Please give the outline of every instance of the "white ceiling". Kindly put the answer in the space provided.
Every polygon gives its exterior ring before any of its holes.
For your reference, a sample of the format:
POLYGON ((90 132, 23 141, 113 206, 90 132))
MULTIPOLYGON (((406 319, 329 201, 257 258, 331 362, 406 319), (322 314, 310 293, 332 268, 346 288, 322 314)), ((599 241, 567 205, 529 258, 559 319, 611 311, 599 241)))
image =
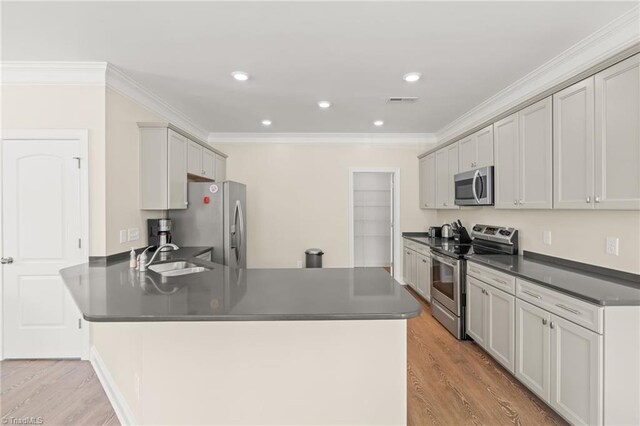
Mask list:
POLYGON ((190 117, 196 123, 211 132, 297 132, 432 133, 638 4, 632 2, 275 2, 220 2, 64 3, 2 2, 2 59, 8 61, 108 61, 190 117), (420 102, 408 105, 387 105, 384 99, 392 96, 419 96, 420 102), (402 81, 402 75, 411 71, 421 72, 424 78, 413 85, 402 81), (252 79, 241 84, 229 76, 236 69, 250 72, 252 79), (320 111, 316 103, 320 100, 331 100, 332 108, 320 111), (274 122, 268 129, 259 123, 266 118, 274 122), (380 129, 371 124, 379 118, 386 122, 380 129))

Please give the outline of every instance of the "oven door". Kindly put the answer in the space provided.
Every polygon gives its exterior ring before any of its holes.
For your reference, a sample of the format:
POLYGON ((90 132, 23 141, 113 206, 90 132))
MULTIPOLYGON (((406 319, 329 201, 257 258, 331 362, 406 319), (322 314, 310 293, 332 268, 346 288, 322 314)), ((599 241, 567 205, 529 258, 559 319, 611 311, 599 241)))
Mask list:
POLYGON ((454 179, 455 191, 455 204, 463 206, 466 205, 493 205, 493 166, 483 168, 461 173, 455 175, 454 179))
POLYGON ((431 297, 436 299, 442 305, 450 310, 454 315, 459 316, 461 311, 460 306, 460 270, 459 261, 436 254, 433 251, 431 255, 432 260, 431 279, 431 297))

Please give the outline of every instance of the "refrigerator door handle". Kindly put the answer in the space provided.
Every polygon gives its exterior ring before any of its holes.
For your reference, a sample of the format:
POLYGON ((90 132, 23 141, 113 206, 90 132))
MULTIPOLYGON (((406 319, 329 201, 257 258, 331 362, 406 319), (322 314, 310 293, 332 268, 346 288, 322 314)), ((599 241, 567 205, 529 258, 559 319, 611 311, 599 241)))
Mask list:
POLYGON ((231 229, 232 237, 232 243, 231 248, 235 250, 236 261, 238 265, 240 264, 244 232, 243 226, 244 221, 241 203, 237 199, 234 214, 234 219, 233 224, 231 229))

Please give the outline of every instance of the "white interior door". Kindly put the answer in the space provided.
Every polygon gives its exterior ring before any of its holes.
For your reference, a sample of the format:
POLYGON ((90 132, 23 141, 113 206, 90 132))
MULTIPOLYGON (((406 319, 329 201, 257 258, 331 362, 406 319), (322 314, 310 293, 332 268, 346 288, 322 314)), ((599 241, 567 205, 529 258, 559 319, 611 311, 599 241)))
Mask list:
POLYGON ((3 256, 6 263, 10 257, 14 261, 2 265, 3 289, 3 354, 5 358, 60 358, 81 356, 82 336, 80 314, 59 275, 59 269, 83 262, 82 235, 82 202, 80 161, 81 153, 80 140, 10 140, 4 139, 2 146, 2 214, 3 256))

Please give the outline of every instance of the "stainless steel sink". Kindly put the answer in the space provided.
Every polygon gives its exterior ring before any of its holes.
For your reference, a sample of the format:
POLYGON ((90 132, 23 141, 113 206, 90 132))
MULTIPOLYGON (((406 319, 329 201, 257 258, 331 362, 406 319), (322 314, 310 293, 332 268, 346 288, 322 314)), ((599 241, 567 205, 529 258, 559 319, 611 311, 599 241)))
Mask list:
POLYGON ((148 265, 148 269, 153 271, 163 276, 167 277, 171 277, 192 274, 207 271, 212 269, 205 267, 186 261, 176 261, 174 262, 170 262, 148 265))

